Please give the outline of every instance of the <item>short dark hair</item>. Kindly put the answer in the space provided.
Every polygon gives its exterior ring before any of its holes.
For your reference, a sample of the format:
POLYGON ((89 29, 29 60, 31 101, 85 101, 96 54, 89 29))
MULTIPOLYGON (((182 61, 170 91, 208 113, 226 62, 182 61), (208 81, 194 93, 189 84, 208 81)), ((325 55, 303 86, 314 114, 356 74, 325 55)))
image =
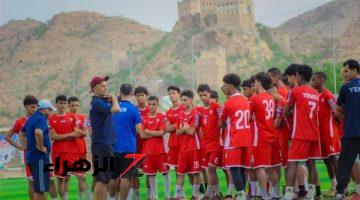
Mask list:
POLYGON ((181 91, 180 88, 177 86, 172 85, 167 88, 167 92, 169 92, 171 90, 177 91, 180 95, 181 91))
POLYGON ((60 101, 66 101, 67 103, 67 99, 66 95, 59 95, 55 98, 55 102, 58 103, 60 101))
POLYGON ((206 92, 211 92, 210 86, 207 84, 200 84, 197 89, 198 94, 199 92, 203 92, 208 91, 206 92))
POLYGON ((239 76, 233 73, 229 73, 231 74, 228 74, 223 77, 223 81, 224 83, 233 85, 235 88, 239 88, 239 87, 241 84, 241 80, 239 76))
POLYGON ((23 104, 24 106, 29 105, 35 105, 33 104, 37 105, 38 103, 38 101, 36 97, 32 95, 26 95, 23 100, 23 104))
POLYGON ((79 103, 79 101, 78 97, 74 96, 72 96, 68 98, 68 103, 70 104, 72 102, 78 101, 79 103))
POLYGON ((142 86, 139 86, 135 88, 134 93, 135 95, 140 93, 144 93, 147 97, 149 94, 149 93, 146 87, 142 86))
POLYGON ((194 98, 194 93, 190 90, 184 90, 182 91, 180 96, 183 97, 181 96, 185 96, 189 98, 194 98))
POLYGON ((211 90, 211 96, 210 97, 215 99, 218 100, 219 98, 218 92, 214 90, 211 90))
POLYGON ((125 83, 121 85, 120 88, 120 93, 124 95, 131 95, 131 94, 133 90, 132 85, 129 83, 125 83))
POLYGON ((259 72, 261 73, 256 74, 255 79, 261 83, 262 87, 266 90, 270 89, 271 88, 271 84, 272 84, 271 78, 269 74, 264 72, 259 72))
POLYGON ((251 88, 251 83, 250 79, 247 79, 243 81, 241 85, 242 88, 246 87, 251 88))
POLYGON ((154 100, 158 102, 159 102, 159 98, 156 96, 150 96, 148 99, 148 101, 153 101, 154 100))
POLYGON ((294 63, 290 65, 285 69, 284 74, 287 76, 296 76, 297 68, 299 65, 299 64, 294 63))
POLYGON ((281 78, 282 73, 281 72, 278 68, 274 67, 275 68, 270 68, 268 71, 269 74, 271 74, 271 76, 275 76, 281 78))
POLYGON ((297 66, 296 70, 298 75, 300 75, 306 82, 310 82, 311 78, 313 74, 313 72, 312 68, 308 65, 301 65, 297 66))
POLYGON ((312 75, 315 75, 322 79, 324 79, 326 81, 327 80, 327 76, 324 72, 320 71, 316 72, 312 75))
POLYGON ((287 86, 291 85, 290 84, 288 81, 288 79, 286 75, 284 73, 281 78, 282 83, 287 86))
POLYGON ((352 70, 356 69, 357 73, 360 73, 360 65, 358 61, 352 59, 348 59, 350 60, 345 61, 343 65, 343 67, 348 66, 348 68, 352 70))

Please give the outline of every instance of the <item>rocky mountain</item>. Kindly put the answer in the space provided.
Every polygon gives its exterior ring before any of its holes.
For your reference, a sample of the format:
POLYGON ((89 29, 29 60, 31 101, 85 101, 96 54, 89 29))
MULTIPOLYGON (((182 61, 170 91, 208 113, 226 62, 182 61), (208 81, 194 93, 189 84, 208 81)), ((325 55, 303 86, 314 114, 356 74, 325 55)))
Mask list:
POLYGON ((21 94, 31 93, 41 98, 53 98, 58 94, 64 93, 68 95, 73 94, 72 85, 72 74, 74 74, 75 92, 84 99, 88 99, 88 83, 92 76, 106 74, 114 77, 123 69, 129 66, 128 58, 129 51, 137 51, 141 49, 148 48, 162 39, 165 34, 161 31, 123 17, 107 17, 97 13, 80 11, 78 12, 62 13, 54 16, 51 20, 45 23, 32 20, 12 21, 0 27, 0 68, 1 74, 0 89, 3 93, 0 97, 0 125, 9 125, 9 119, 18 116, 21 111, 21 94))
POLYGON ((332 46, 333 32, 336 48, 336 57, 340 60, 351 57, 355 59, 360 59, 360 37, 357 37, 360 30, 359 22, 360 24, 360 1, 356 0, 335 0, 310 11, 304 13, 296 17, 289 20, 277 28, 271 30, 271 35, 274 41, 279 44, 284 52, 288 52, 296 57, 320 57, 320 60, 329 59, 332 57, 332 46))

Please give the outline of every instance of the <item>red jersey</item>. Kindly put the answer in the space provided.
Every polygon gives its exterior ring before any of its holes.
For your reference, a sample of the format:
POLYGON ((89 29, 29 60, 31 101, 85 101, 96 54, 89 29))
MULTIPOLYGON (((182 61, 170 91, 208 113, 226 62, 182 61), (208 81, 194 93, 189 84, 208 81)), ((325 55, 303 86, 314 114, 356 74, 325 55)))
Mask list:
POLYGON ((250 124, 249 120, 250 114, 250 107, 246 99, 238 93, 233 95, 225 102, 222 115, 221 114, 220 120, 224 122, 229 118, 227 126, 229 128, 229 132, 226 137, 224 143, 224 148, 227 149, 234 147, 248 147, 252 146, 252 138, 250 130, 250 124))
POLYGON ((321 131, 320 132, 323 136, 327 136, 334 137, 334 136, 338 137, 338 127, 336 126, 336 122, 334 117, 333 115, 336 111, 336 101, 334 95, 327 89, 322 89, 324 90, 320 93, 319 100, 319 110, 318 115, 319 113, 319 126, 321 131), (331 133, 323 131, 324 130, 329 130, 330 132, 331 133))
MULTIPOLYGON (((67 113, 63 115, 55 114, 54 114, 49 117, 49 124, 52 129, 58 134, 67 134, 73 132, 74 132, 75 122, 75 115, 72 113, 67 113)), ((62 140, 54 141, 52 145, 52 151, 55 153, 65 152, 68 153, 76 153, 78 152, 78 148, 75 142, 75 138, 70 140, 62 140)))
POLYGON ((196 150, 200 149, 200 142, 199 137, 197 131, 199 124, 199 116, 198 112, 194 109, 189 113, 184 112, 186 111, 181 112, 179 118, 178 127, 179 129, 181 125, 182 126, 187 123, 189 126, 196 129, 194 133, 194 135, 184 134, 179 135, 180 151, 181 152, 187 152, 196 150))
POLYGON ((150 108, 151 107, 147 106, 143 109, 142 109, 138 106, 137 106, 140 112, 142 118, 150 113, 150 108))
POLYGON ((287 104, 294 108, 293 119, 292 138, 297 139, 311 141, 315 141, 319 140, 319 129, 318 120, 319 100, 319 96, 318 92, 314 89, 306 85, 302 85, 293 88, 289 93, 287 100, 287 104))
POLYGON ((281 86, 278 88, 277 89, 278 94, 285 98, 287 97, 289 92, 286 86, 281 86))
MULTIPOLYGON (((166 113, 166 118, 168 122, 172 125, 176 124, 176 126, 179 122, 179 118, 182 112, 184 112, 184 108, 183 105, 180 105, 176 108, 170 108, 166 113)), ((171 132, 170 133, 168 144, 168 147, 172 147, 180 145, 179 144, 179 136, 176 135, 176 130, 175 130, 171 132)))
POLYGON ((262 93, 253 95, 250 99, 250 112, 253 117, 254 121, 254 146, 260 145, 266 143, 271 143, 276 140, 277 136, 275 129, 273 125, 275 109, 275 100, 271 95, 266 92, 262 93))
POLYGON ((24 116, 19 118, 15 121, 15 122, 11 129, 9 130, 12 131, 14 133, 20 133, 21 130, 26 123, 28 119, 29 118, 24 116))
MULTIPOLYGON (((164 114, 160 113, 159 112, 156 116, 152 116, 149 114, 145 116, 144 117, 142 121, 142 126, 143 130, 147 129, 153 131, 157 131, 164 130, 164 132, 166 128, 165 123, 166 119, 164 114)), ((163 137, 153 137, 151 138, 143 139, 143 153, 145 153, 151 155, 156 155, 165 153, 164 142, 164 141, 163 137)))
MULTIPOLYGON (((87 119, 86 115, 80 114, 74 114, 76 121, 76 126, 80 127, 79 128, 79 129, 88 128, 86 124, 88 119, 87 119)), ((83 136, 75 138, 75 142, 78 149, 78 153, 86 153, 86 147, 85 136, 83 136)))
POLYGON ((215 151, 219 151, 221 150, 220 143, 220 129, 218 125, 219 120, 219 116, 220 116, 222 112, 222 108, 219 104, 215 102, 211 102, 208 108, 202 107, 201 106, 198 110, 200 118, 200 122, 199 127, 200 128, 202 132, 201 141, 201 146, 205 148, 208 152, 215 151))

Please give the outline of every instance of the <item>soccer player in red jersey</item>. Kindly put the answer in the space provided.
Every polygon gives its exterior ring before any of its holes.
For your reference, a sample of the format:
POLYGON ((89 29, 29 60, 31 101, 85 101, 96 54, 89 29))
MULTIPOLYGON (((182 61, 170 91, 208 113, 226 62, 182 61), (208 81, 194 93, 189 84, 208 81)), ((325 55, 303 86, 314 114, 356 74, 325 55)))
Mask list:
POLYGON ((254 131, 253 156, 254 160, 252 168, 255 169, 256 174, 260 187, 260 199, 267 199, 270 197, 267 193, 267 182, 270 181, 272 186, 272 194, 271 199, 280 199, 280 196, 278 188, 279 178, 278 168, 280 165, 280 154, 278 140, 278 136, 273 125, 275 108, 275 100, 267 91, 271 86, 271 77, 266 73, 262 72, 257 74, 255 77, 255 88, 257 93, 250 98, 250 110, 251 116, 254 122, 254 131), (267 180, 267 175, 266 170, 267 170, 270 180, 267 180))
POLYGON ((75 142, 75 138, 86 135, 86 132, 77 127, 76 126, 76 121, 74 113, 67 113, 67 97, 64 95, 60 95, 56 97, 56 106, 58 113, 54 114, 49 117, 50 133, 51 138, 54 142, 52 144, 52 161, 55 167, 57 165, 56 162, 59 162, 59 169, 54 168, 54 173, 57 178, 58 192, 62 199, 67 199, 68 192, 69 186, 69 174, 64 174, 64 162, 67 162, 67 166, 72 166, 74 162, 78 160, 78 149, 75 142))
MULTIPOLYGON (((232 196, 234 189, 234 185, 229 168, 227 168, 224 166, 224 162, 221 162, 221 167, 224 173, 226 179, 227 187, 227 192, 225 196, 225 199, 230 198, 232 198, 232 196)), ((227 129, 225 128, 220 128, 220 143, 222 156, 221 154, 221 160, 223 160, 224 156, 223 148, 224 142, 223 143, 226 133, 227 129)), ((219 97, 218 92, 214 90, 211 90, 211 93, 210 100, 215 102, 218 103, 219 97)), ((221 109, 223 109, 223 106, 221 106, 221 109)), ((226 97, 227 99, 227 96, 226 97)))
POLYGON ((167 157, 165 152, 164 141, 163 135, 165 134, 165 124, 166 118, 164 114, 158 112, 159 101, 158 97, 150 96, 148 100, 148 104, 150 108, 150 113, 144 116, 142 120, 142 126, 145 134, 149 136, 149 138, 143 139, 143 153, 148 155, 143 165, 143 171, 147 176, 149 180, 151 191, 151 195, 150 199, 158 199, 157 183, 156 176, 158 172, 162 174, 164 178, 165 194, 165 199, 170 199, 169 181, 169 177, 168 173, 170 168, 165 164, 167 157))
POLYGON ((191 90, 184 90, 181 94, 181 101, 184 107, 184 111, 180 114, 177 128, 175 133, 179 136, 180 146, 180 151, 178 161, 176 188, 175 192, 174 199, 179 199, 183 198, 183 193, 184 175, 187 174, 193 176, 192 187, 192 199, 199 199, 200 175, 200 144, 199 137, 197 132, 199 121, 199 116, 197 112, 193 107, 193 103, 194 95, 191 90))
POLYGON ((318 174, 315 163, 315 159, 321 158, 319 128, 318 121, 319 93, 308 85, 311 79, 313 73, 311 67, 306 65, 298 65, 296 68, 296 78, 298 86, 293 88, 289 93, 284 113, 287 117, 291 115, 291 109, 293 109, 293 127, 291 136, 292 140, 289 149, 288 168, 286 172, 286 188, 285 199, 292 199, 293 195, 296 173, 296 167, 297 163, 306 161, 309 169, 310 178, 309 191, 308 197, 313 198, 319 198, 321 194, 318 174), (315 190, 315 184, 316 186, 316 193, 315 190))
MULTIPOLYGON (((285 124, 287 123, 285 117, 283 120, 281 115, 277 115, 279 120, 280 119, 281 119, 281 123, 279 125, 276 129, 278 133, 281 152, 282 164, 285 169, 287 165, 288 153, 288 145, 290 138, 290 130, 288 126, 285 124)), ((276 91, 280 96, 282 99, 278 102, 277 103, 276 107, 280 109, 281 109, 285 106, 284 104, 289 91, 288 90, 286 86, 282 83, 281 76, 282 76, 281 71, 277 68, 272 68, 268 70, 268 74, 269 74, 272 80, 272 85, 276 90, 276 91)))
POLYGON ((172 106, 166 113, 166 119, 167 117, 166 126, 166 131, 170 133, 168 143, 168 155, 167 164, 176 168, 178 163, 178 158, 180 149, 179 142, 179 136, 176 135, 176 129, 179 119, 180 114, 184 111, 184 107, 180 102, 180 95, 181 89, 176 86, 169 86, 167 90, 171 103, 172 101, 172 106))
MULTIPOLYGON (((137 101, 137 106, 140 111, 141 116, 142 118, 148 114, 150 113, 150 109, 148 105, 148 101, 147 101, 149 93, 146 87, 142 86, 140 86, 135 88, 134 93, 135 96, 137 101)), ((129 192, 129 196, 133 195, 131 194, 133 191, 134 195, 133 193, 135 199, 139 199, 139 193, 140 183, 138 178, 134 178, 133 181, 132 191, 129 192)), ((139 136, 141 135, 137 134, 137 149, 138 153, 142 153, 143 143, 143 139, 139 136)), ((147 179, 146 178, 147 194, 149 198, 151 193, 151 192, 149 180, 147 179)))
MULTIPOLYGON (((78 113, 79 109, 79 99, 75 96, 73 96, 68 98, 68 106, 69 112, 74 114, 75 118, 75 126, 80 129, 84 131, 87 135, 89 133, 90 125, 89 119, 88 119, 86 115, 78 113)), ((79 188, 78 197, 79 199, 83 199, 83 195, 87 199, 91 199, 91 195, 90 190, 86 181, 86 177, 84 172, 75 172, 75 176, 77 177, 78 181, 78 190, 79 188)), ((75 142, 77 149, 78 147, 78 152, 74 155, 78 155, 78 159, 86 159, 87 157, 87 152, 86 143, 85 141, 86 135, 75 138, 75 142)))
POLYGON ((208 84, 200 84, 197 89, 197 91, 201 101, 203 102, 203 106, 199 107, 198 111, 200 116, 200 120, 199 129, 201 141, 201 165, 206 169, 207 173, 207 178, 208 182, 207 189, 205 195, 208 198, 220 198, 220 190, 218 178, 216 171, 216 167, 221 167, 222 151, 220 144, 220 129, 218 126, 219 117, 222 111, 221 105, 210 99, 211 95, 211 90, 208 84))
POLYGON ((230 98, 225 102, 222 114, 219 121, 219 126, 222 127, 228 126, 229 130, 225 138, 224 145, 224 151, 225 155, 224 160, 225 166, 230 168, 235 187, 237 191, 237 199, 246 200, 245 191, 245 168, 249 168, 250 162, 248 148, 250 148, 252 144, 252 136, 251 136, 249 120, 250 114, 250 107, 244 96, 241 95, 238 90, 241 83, 240 77, 235 74, 226 74, 223 79, 224 84, 222 87, 225 95, 230 95, 230 98))
POLYGON ((312 87, 318 91, 320 95, 319 98, 319 124, 321 143, 321 150, 322 156, 327 167, 328 174, 331 180, 331 189, 328 191, 327 196, 336 196, 336 179, 335 175, 337 172, 337 157, 340 153, 340 141, 338 133, 338 129, 337 124, 340 120, 336 112, 336 101, 335 97, 329 90, 325 88, 324 84, 326 81, 326 74, 323 72, 315 72, 312 78, 312 87))

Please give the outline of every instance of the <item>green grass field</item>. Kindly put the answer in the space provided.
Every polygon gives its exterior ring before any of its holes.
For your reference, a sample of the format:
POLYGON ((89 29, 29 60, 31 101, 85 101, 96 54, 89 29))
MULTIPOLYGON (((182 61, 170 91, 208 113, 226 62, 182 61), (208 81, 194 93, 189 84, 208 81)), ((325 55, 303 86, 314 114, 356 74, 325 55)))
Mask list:
MULTIPOLYGON (((0 180, 0 200, 22 200, 27 199, 27 180, 24 178, 4 178, 0 180)), ((321 181, 321 186, 323 191, 327 191, 330 186, 330 181, 327 175, 325 164, 319 163, 318 168, 321 181)), ((77 193, 77 181, 75 177, 71 177, 70 183, 69 196, 68 200, 75 200, 78 198, 77 193)), ((164 188, 163 179, 159 174, 158 179, 158 183, 159 199, 164 199, 164 188)), ((218 172, 221 188, 224 194, 226 191, 226 184, 225 177, 222 171, 220 169, 218 172)), ((145 177, 141 177, 141 186, 142 186, 140 191, 141 199, 145 199, 146 197, 145 177)), ((175 184, 175 179, 174 170, 171 173, 171 195, 173 195, 175 184)), ((191 188, 188 181, 186 179, 185 186, 185 190, 187 197, 191 196, 191 188)), ((89 173, 87 179, 88 183, 91 183, 92 177, 89 173)), ((281 185, 284 185, 284 178, 282 178, 281 185)))

